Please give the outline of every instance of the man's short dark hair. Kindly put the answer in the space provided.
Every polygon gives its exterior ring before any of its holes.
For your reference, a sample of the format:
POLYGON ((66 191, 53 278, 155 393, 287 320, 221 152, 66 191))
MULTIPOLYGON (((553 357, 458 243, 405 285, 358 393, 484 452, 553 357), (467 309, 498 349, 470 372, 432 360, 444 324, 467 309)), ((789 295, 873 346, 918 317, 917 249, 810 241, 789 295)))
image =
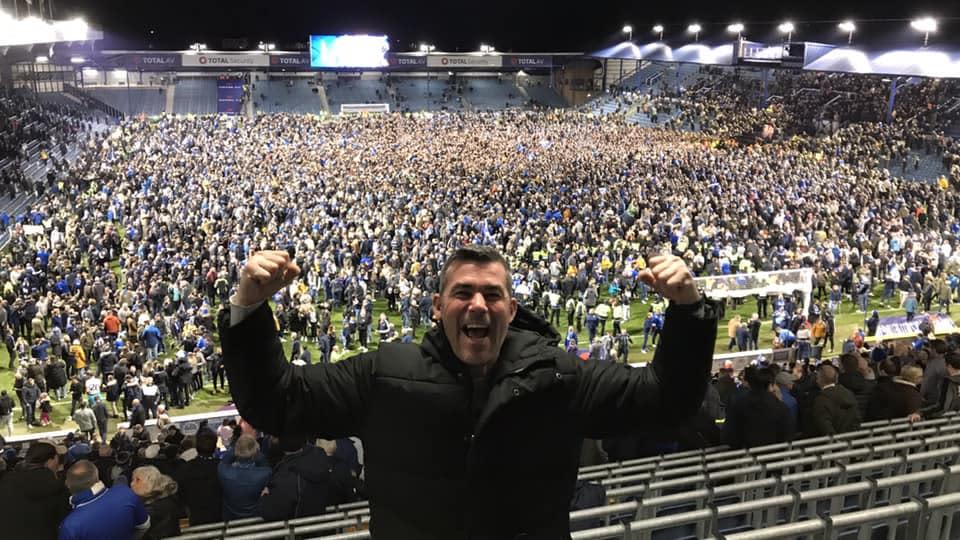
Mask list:
POLYGON ((951 351, 946 354, 945 359, 946 364, 952 368, 956 370, 960 370, 960 351, 951 351))
POLYGON ((42 465, 51 459, 57 457, 57 453, 56 448, 52 444, 44 442, 36 442, 31 444, 26 453, 25 462, 28 466, 37 466, 42 465))
POLYGON ((465 262, 492 263, 494 262, 503 265, 506 271, 507 277, 505 284, 508 294, 512 295, 511 270, 509 263, 497 249, 491 246, 479 245, 466 245, 455 250, 446 260, 440 273, 439 285, 441 294, 444 291, 447 284, 447 273, 450 267, 455 264, 465 262))
POLYGON ((859 356, 853 353, 844 353, 840 358, 840 362, 842 369, 844 373, 853 373, 859 371, 859 356))
POLYGON ((65 479, 65 484, 71 495, 74 495, 85 490, 89 489, 99 481, 99 473, 97 468, 91 461, 82 459, 73 464, 67 472, 65 479))
POLYGON ((775 376, 770 367, 748 366, 745 370, 744 375, 745 379, 749 385, 752 392, 765 392, 775 380, 775 376))
POLYGON ((199 455, 208 457, 213 455, 216 449, 218 436, 214 432, 208 429, 202 429, 197 432, 196 436, 195 447, 199 455))
POLYGON ((900 375, 900 366, 898 362, 888 357, 879 364, 879 370, 881 374, 886 376, 893 377, 900 375))

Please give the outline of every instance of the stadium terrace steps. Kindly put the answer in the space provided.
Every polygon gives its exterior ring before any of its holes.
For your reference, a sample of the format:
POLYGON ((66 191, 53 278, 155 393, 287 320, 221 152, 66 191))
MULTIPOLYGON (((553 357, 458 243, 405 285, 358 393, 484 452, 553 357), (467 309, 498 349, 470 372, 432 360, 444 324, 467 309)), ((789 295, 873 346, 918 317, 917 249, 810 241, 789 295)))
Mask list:
POLYGON ((267 81, 261 81, 255 84, 253 90, 254 98, 254 107, 257 112, 276 113, 280 112, 302 114, 312 113, 317 114, 323 110, 322 104, 314 90, 316 88, 309 79, 301 78, 290 78, 286 79, 274 79, 267 81))
POLYGON ((327 99, 332 113, 339 113, 341 104, 387 103, 391 102, 385 83, 378 80, 366 80, 342 78, 337 81, 327 82, 325 87, 327 99))
POLYGON ((125 115, 132 116, 141 114, 152 115, 160 114, 165 111, 166 97, 164 88, 160 87, 141 88, 91 87, 86 87, 85 91, 93 97, 120 111, 125 115))
POLYGON ((177 81, 174 103, 174 114, 217 114, 217 80, 212 78, 184 78, 177 81))
POLYGON ((464 87, 463 97, 478 111, 488 111, 522 107, 524 102, 519 90, 513 83, 513 78, 475 77, 471 78, 464 78, 460 80, 464 87))
MULTIPOLYGON (((657 531, 672 539, 685 536, 702 538, 722 532, 727 535, 778 527, 786 521, 803 519, 814 522, 824 515, 841 517, 852 512, 871 512, 878 515, 908 497, 936 497, 960 488, 960 417, 952 415, 911 424, 902 420, 865 423, 859 430, 830 437, 821 437, 740 450, 717 447, 581 468, 578 479, 598 481, 607 488, 608 505, 571 512, 572 529, 594 528, 573 533, 573 538, 658 538, 657 531), (630 522, 630 533, 641 536, 628 536, 624 522, 630 522)), ((366 501, 329 508, 325 514, 281 522, 264 523, 255 518, 185 528, 182 539, 202 540, 216 538, 283 538, 329 532, 335 535, 316 538, 367 539, 370 533, 361 529, 369 522, 369 508, 366 501)))

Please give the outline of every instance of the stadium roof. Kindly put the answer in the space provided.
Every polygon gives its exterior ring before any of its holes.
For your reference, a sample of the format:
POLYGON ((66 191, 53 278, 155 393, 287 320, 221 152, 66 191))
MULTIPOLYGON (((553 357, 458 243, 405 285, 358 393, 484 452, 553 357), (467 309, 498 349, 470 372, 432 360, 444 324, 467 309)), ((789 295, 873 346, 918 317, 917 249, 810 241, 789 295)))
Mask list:
POLYGON ((807 70, 902 76, 914 76, 944 78, 960 78, 960 50, 946 50, 935 48, 914 48, 878 50, 866 50, 854 47, 807 42, 792 42, 788 44, 768 44, 743 41, 735 52, 736 42, 723 44, 690 43, 674 48, 663 42, 640 44, 625 42, 589 54, 594 58, 692 63, 710 65, 751 65, 771 67, 798 67, 807 70))

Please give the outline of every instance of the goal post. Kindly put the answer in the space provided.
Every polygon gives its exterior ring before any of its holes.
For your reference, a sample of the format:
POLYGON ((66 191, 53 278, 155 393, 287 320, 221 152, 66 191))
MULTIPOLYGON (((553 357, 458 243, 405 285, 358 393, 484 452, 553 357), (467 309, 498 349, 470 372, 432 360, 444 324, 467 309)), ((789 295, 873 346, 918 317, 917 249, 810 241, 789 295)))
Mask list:
POLYGON ((711 298, 717 299, 736 298, 743 298, 759 294, 774 296, 779 294, 790 295, 799 290, 803 293, 803 310, 805 315, 809 315, 813 284, 813 271, 810 267, 800 269, 702 277, 694 279, 698 286, 711 298))

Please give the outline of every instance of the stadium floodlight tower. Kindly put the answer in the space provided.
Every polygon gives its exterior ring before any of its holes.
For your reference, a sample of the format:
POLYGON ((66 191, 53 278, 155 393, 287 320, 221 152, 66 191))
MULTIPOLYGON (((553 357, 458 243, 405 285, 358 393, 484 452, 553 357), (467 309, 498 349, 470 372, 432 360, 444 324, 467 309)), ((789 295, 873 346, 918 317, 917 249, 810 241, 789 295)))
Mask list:
POLYGON ((496 51, 494 46, 484 44, 480 44, 480 52, 484 54, 491 54, 495 52, 496 51))
POLYGON ((623 26, 622 31, 623 33, 628 34, 628 40, 632 42, 632 35, 633 29, 631 25, 627 24, 623 26))
POLYGON ((788 44, 792 39, 792 34, 795 29, 794 23, 787 21, 787 22, 781 23, 778 27, 779 32, 787 35, 786 40, 788 44))
POLYGON ((434 51, 436 48, 434 45, 425 43, 421 43, 419 46, 419 51, 428 54, 434 51))
POLYGON ((924 41, 923 46, 924 48, 928 46, 929 34, 937 32, 938 25, 938 21, 931 17, 923 17, 918 19, 913 20, 910 24, 913 29, 918 31, 924 33, 924 41))
POLYGON ((857 29, 853 21, 848 20, 839 24, 838 27, 841 31, 848 33, 848 46, 852 44, 853 33, 857 29))
POLYGON ((258 48, 268 54, 272 51, 276 49, 276 45, 273 43, 266 43, 262 41, 258 43, 258 48))
POLYGON ((660 24, 656 24, 658 25, 653 26, 652 30, 653 32, 658 34, 659 38, 657 39, 662 42, 663 38, 664 26, 660 24))
POLYGON ((190 45, 190 49, 194 51, 199 54, 207 49, 207 45, 206 44, 197 42, 190 45))
POLYGON ((742 34, 745 28, 742 23, 734 23, 727 26, 727 31, 732 34, 734 33, 737 34, 737 40, 738 42, 742 40, 742 34))
POLYGON ((701 25, 696 23, 688 25, 687 32, 694 34, 696 43, 699 39, 699 34, 702 29, 701 25))

